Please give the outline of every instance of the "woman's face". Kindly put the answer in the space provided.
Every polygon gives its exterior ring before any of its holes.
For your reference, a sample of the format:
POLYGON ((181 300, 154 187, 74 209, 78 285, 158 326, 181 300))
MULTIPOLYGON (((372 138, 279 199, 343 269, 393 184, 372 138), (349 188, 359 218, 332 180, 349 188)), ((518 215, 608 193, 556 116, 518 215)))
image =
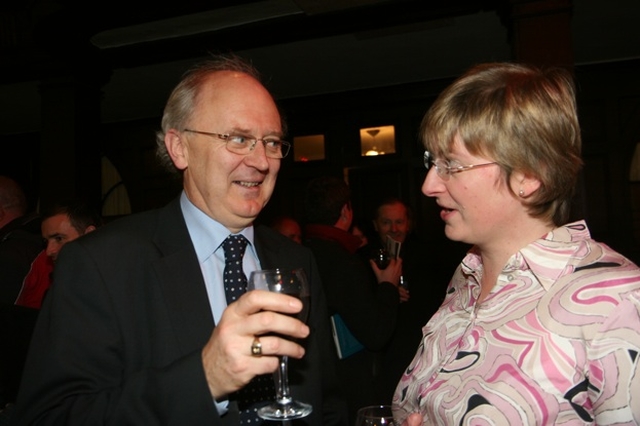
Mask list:
MULTIPOLYGON (((502 175, 499 165, 494 164, 481 167, 472 168, 446 176, 439 176, 434 165, 430 168, 421 190, 426 196, 435 198, 437 203, 441 207, 440 216, 445 223, 445 234, 449 239, 477 245, 481 247, 498 244, 512 236, 517 223, 525 212, 521 203, 509 190, 502 175)), ((452 149, 447 158, 439 158, 435 160, 448 160, 452 167, 484 164, 494 162, 492 158, 480 157, 470 154, 460 139, 456 138, 452 149)))

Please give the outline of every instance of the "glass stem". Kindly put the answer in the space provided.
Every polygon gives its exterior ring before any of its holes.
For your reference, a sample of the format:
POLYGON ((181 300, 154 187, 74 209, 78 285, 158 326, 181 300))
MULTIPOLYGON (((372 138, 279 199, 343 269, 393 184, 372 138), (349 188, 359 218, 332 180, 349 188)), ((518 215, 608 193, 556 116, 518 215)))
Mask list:
POLYGON ((288 356, 280 356, 279 359, 279 368, 275 372, 275 377, 276 395, 278 403, 286 404, 292 401, 289 393, 288 374, 288 356))

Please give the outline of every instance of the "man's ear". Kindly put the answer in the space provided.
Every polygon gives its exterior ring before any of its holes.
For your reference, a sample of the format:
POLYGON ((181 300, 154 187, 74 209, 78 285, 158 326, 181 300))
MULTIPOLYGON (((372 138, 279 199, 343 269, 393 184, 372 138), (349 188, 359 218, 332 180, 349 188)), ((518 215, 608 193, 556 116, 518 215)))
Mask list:
POLYGON ((97 230, 96 226, 92 225, 89 226, 85 229, 84 234, 94 231, 96 228, 97 230))
POLYGON ((177 169, 182 170, 186 169, 188 166, 188 150, 182 135, 174 129, 170 129, 165 135, 164 141, 168 153, 177 169))
POLYGON ((352 209, 348 203, 342 206, 340 216, 336 222, 335 226, 346 231, 348 231, 352 223, 353 217, 352 209))

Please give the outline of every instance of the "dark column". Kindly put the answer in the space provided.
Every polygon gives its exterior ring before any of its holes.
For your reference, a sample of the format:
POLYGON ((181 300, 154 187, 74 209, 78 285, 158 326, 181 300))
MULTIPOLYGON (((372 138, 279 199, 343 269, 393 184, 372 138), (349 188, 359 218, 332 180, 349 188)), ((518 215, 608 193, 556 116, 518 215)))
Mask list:
POLYGON ((100 107, 102 79, 86 75, 79 76, 53 77, 43 82, 40 89, 42 98, 42 122, 40 160, 40 201, 42 206, 46 206, 58 200, 71 197, 82 197, 99 208, 101 199, 101 162, 100 107))
MULTIPOLYGON (((540 66, 557 66, 565 68, 573 74, 574 70, 574 62, 571 27, 572 11, 572 0, 508 0, 506 10, 502 18, 508 27, 514 60, 540 66)), ((576 193, 572 207, 571 220, 586 218, 586 195, 583 176, 582 175, 576 187, 576 193)))
POLYGON ((514 60, 539 65, 546 65, 561 66, 573 71, 574 63, 571 28, 572 0, 508 0, 509 8, 503 16, 509 29, 514 60))

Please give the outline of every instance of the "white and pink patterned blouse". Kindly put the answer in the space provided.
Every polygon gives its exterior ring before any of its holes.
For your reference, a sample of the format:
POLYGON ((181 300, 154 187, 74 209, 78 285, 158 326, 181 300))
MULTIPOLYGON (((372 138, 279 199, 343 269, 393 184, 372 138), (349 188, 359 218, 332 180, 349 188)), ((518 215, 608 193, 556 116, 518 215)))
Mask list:
POLYGON ((480 257, 471 251, 455 272, 442 306, 423 329, 423 338, 415 357, 398 384, 393 401, 394 414, 400 425, 411 412, 422 412, 425 425, 615 425, 640 424, 640 268, 605 245, 592 240, 585 222, 579 221, 558 228, 523 249, 510 258, 492 291, 481 304, 475 304, 480 291, 482 268, 480 257))

